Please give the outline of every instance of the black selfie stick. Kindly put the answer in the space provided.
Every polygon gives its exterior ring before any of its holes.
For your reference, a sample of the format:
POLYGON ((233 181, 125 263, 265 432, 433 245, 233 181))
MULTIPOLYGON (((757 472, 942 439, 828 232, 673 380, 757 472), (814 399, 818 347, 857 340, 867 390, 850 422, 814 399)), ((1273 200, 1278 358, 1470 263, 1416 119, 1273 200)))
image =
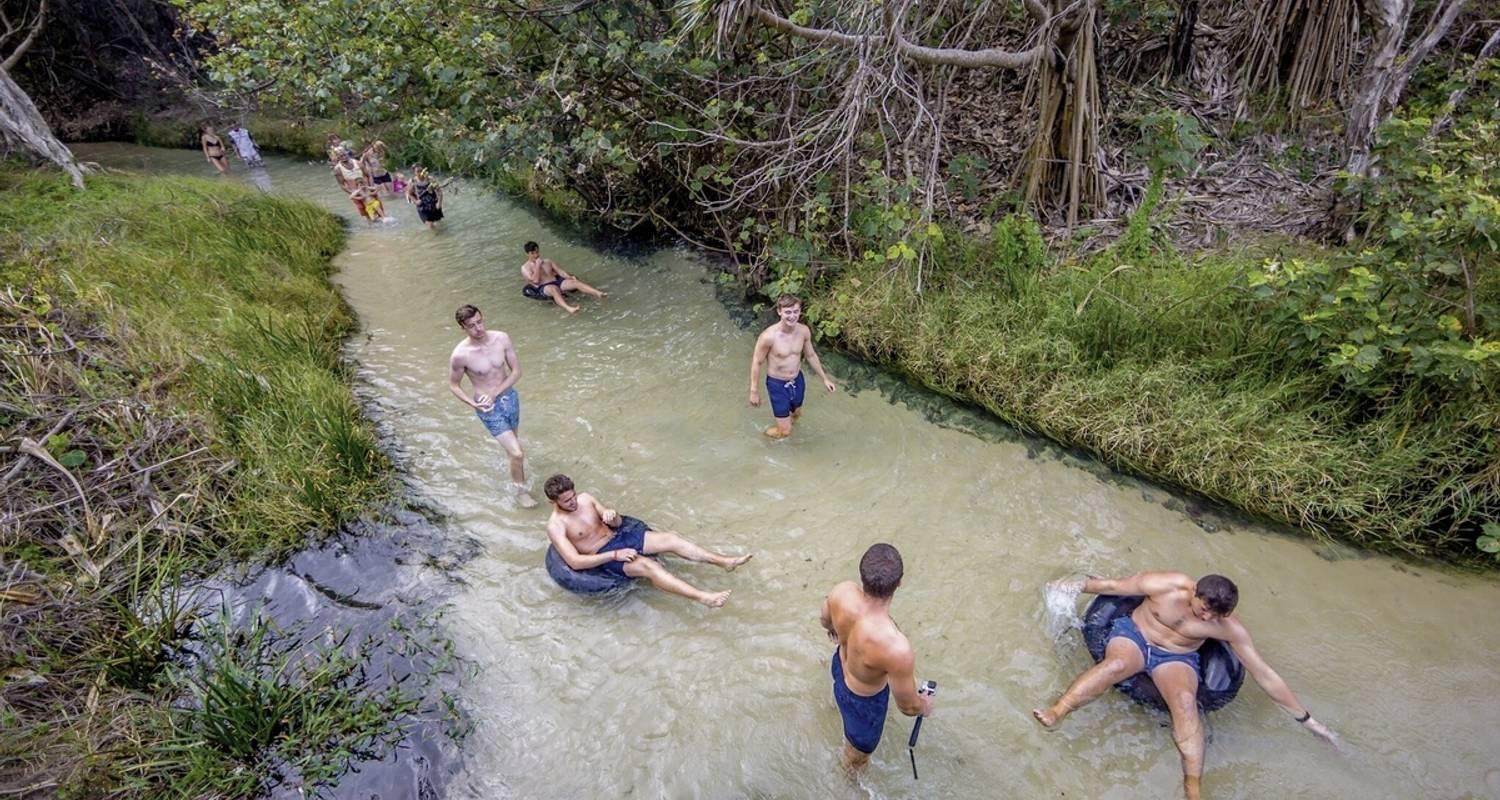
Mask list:
MULTIPOLYGON (((908 748, 912 766, 914 780, 918 779, 914 750, 919 736, 924 715, 917 715, 908 744, 908 748)), ((919 694, 935 695, 936 689, 936 682, 928 680, 919 689, 919 694)))

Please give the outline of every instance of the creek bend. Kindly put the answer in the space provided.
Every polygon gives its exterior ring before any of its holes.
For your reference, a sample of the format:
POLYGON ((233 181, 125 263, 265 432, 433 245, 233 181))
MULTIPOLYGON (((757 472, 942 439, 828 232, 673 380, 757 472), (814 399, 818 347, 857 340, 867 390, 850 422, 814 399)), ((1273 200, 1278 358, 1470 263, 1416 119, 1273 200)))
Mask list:
MULTIPOLYGON (((1238 520, 1206 533, 1165 490, 1107 475, 1020 438, 975 436, 889 398, 919 396, 918 405, 947 405, 825 352, 830 373, 851 389, 828 397, 810 381, 807 412, 791 442, 770 442, 760 435, 770 414, 744 403, 753 335, 717 300, 708 270, 691 252, 672 248, 634 256, 593 250, 543 221, 535 210, 460 181, 446 198, 444 230, 432 235, 400 199, 386 204, 397 224, 372 228, 357 220, 337 278, 363 328, 350 347, 367 392, 392 424, 413 482, 479 544, 480 554, 457 568, 461 586, 444 621, 458 651, 481 668, 460 689, 475 726, 448 792, 453 797, 1165 797, 1177 793, 1181 770, 1165 721, 1111 692, 1048 734, 1031 721, 1028 709, 1053 699, 1089 661, 1075 632, 1049 636, 1041 586, 1067 573, 1125 574, 1146 568, 1225 573, 1241 586, 1240 613, 1261 651, 1315 715, 1347 739, 1349 753, 1339 756, 1298 727, 1250 681, 1232 705, 1210 716, 1204 788, 1208 797, 1500 798, 1500 633, 1497 582, 1374 557, 1330 558, 1328 548, 1238 520), (545 510, 520 510, 507 495, 503 453, 445 387, 447 355, 461 336, 452 311, 468 301, 514 338, 522 367, 520 433, 536 495, 546 474, 565 472, 612 507, 725 552, 755 551, 756 559, 733 575, 674 559, 669 568, 704 589, 734 589, 727 607, 714 611, 643 587, 604 601, 574 597, 555 586, 543 570, 545 510), (836 581, 856 577, 858 555, 875 540, 894 543, 906 558, 906 577, 892 610, 917 652, 917 675, 943 687, 917 750, 921 779, 914 783, 903 746, 912 722, 892 710, 881 746, 857 789, 834 770, 841 727, 830 697, 829 645, 816 621, 821 598, 836 581), (520 295, 521 244, 529 238, 566 268, 612 294, 573 317, 520 295)), ((323 166, 268 156, 273 190, 310 199, 353 221, 353 211, 323 166)), ((213 176, 198 152, 88 144, 78 155, 110 166, 213 176)))

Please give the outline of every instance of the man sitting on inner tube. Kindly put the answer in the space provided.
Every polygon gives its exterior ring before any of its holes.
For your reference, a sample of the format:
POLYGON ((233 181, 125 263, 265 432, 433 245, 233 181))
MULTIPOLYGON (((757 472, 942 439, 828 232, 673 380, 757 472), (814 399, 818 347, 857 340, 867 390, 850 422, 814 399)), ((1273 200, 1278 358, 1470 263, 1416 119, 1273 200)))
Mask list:
POLYGON ((620 577, 649 579, 657 588, 692 599, 710 607, 722 607, 732 593, 728 590, 712 593, 701 590, 673 575, 654 559, 641 557, 666 553, 694 561, 714 564, 730 572, 751 559, 752 554, 734 557, 718 554, 691 542, 673 532, 650 530, 645 524, 605 507, 589 493, 577 493, 569 476, 558 474, 546 479, 544 493, 554 506, 547 527, 549 539, 568 567, 575 571, 598 570, 620 577))
POLYGON ((1207 638, 1226 642, 1261 688, 1310 732, 1337 746, 1337 737, 1306 710, 1279 675, 1259 656, 1245 627, 1233 613, 1239 596, 1236 585, 1221 575, 1209 575, 1195 581, 1186 574, 1171 572, 1147 572, 1120 579, 1089 578, 1080 588, 1087 593, 1146 597, 1130 616, 1117 618, 1110 633, 1103 659, 1074 680, 1070 687, 1048 710, 1033 710, 1033 716, 1046 728, 1059 724, 1068 714, 1096 698, 1112 686, 1140 672, 1147 672, 1167 704, 1172 718, 1174 742, 1182 755, 1185 796, 1191 800, 1199 798, 1205 740, 1197 706, 1198 650, 1207 638))

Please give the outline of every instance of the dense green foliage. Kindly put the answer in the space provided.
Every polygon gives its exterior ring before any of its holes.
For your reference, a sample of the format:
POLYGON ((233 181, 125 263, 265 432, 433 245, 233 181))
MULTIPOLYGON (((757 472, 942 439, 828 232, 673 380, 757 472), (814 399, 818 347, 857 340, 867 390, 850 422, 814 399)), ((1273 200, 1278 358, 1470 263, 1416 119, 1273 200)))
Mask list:
POLYGON ((0 169, 0 270, 5 372, 0 418, 6 441, 39 441, 40 453, 6 477, 6 513, 21 521, 0 529, 5 635, 0 667, 10 679, 1 719, 0 776, 6 785, 53 785, 63 796, 249 796, 261 790, 274 764, 314 784, 340 773, 356 747, 381 740, 396 715, 412 707, 408 688, 369 687, 356 666, 356 643, 308 649, 292 641, 274 645, 260 622, 242 636, 221 619, 193 622, 200 612, 182 587, 227 557, 288 553, 318 531, 332 531, 388 492, 385 460, 356 404, 339 350, 354 320, 328 279, 331 256, 345 240, 340 222, 316 207, 210 181, 97 175, 78 193, 63 177, 0 169))

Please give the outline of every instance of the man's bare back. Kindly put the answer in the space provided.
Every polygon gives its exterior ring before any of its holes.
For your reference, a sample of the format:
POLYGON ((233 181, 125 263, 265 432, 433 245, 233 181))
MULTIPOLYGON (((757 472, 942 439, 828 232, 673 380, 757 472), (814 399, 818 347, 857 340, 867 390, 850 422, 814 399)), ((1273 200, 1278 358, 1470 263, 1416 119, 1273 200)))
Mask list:
POLYGON ((885 610, 887 603, 874 607, 854 581, 844 581, 832 589, 827 598, 829 616, 842 656, 846 679, 850 689, 861 695, 873 695, 885 688, 892 665, 911 667, 912 655, 910 643, 885 610))

